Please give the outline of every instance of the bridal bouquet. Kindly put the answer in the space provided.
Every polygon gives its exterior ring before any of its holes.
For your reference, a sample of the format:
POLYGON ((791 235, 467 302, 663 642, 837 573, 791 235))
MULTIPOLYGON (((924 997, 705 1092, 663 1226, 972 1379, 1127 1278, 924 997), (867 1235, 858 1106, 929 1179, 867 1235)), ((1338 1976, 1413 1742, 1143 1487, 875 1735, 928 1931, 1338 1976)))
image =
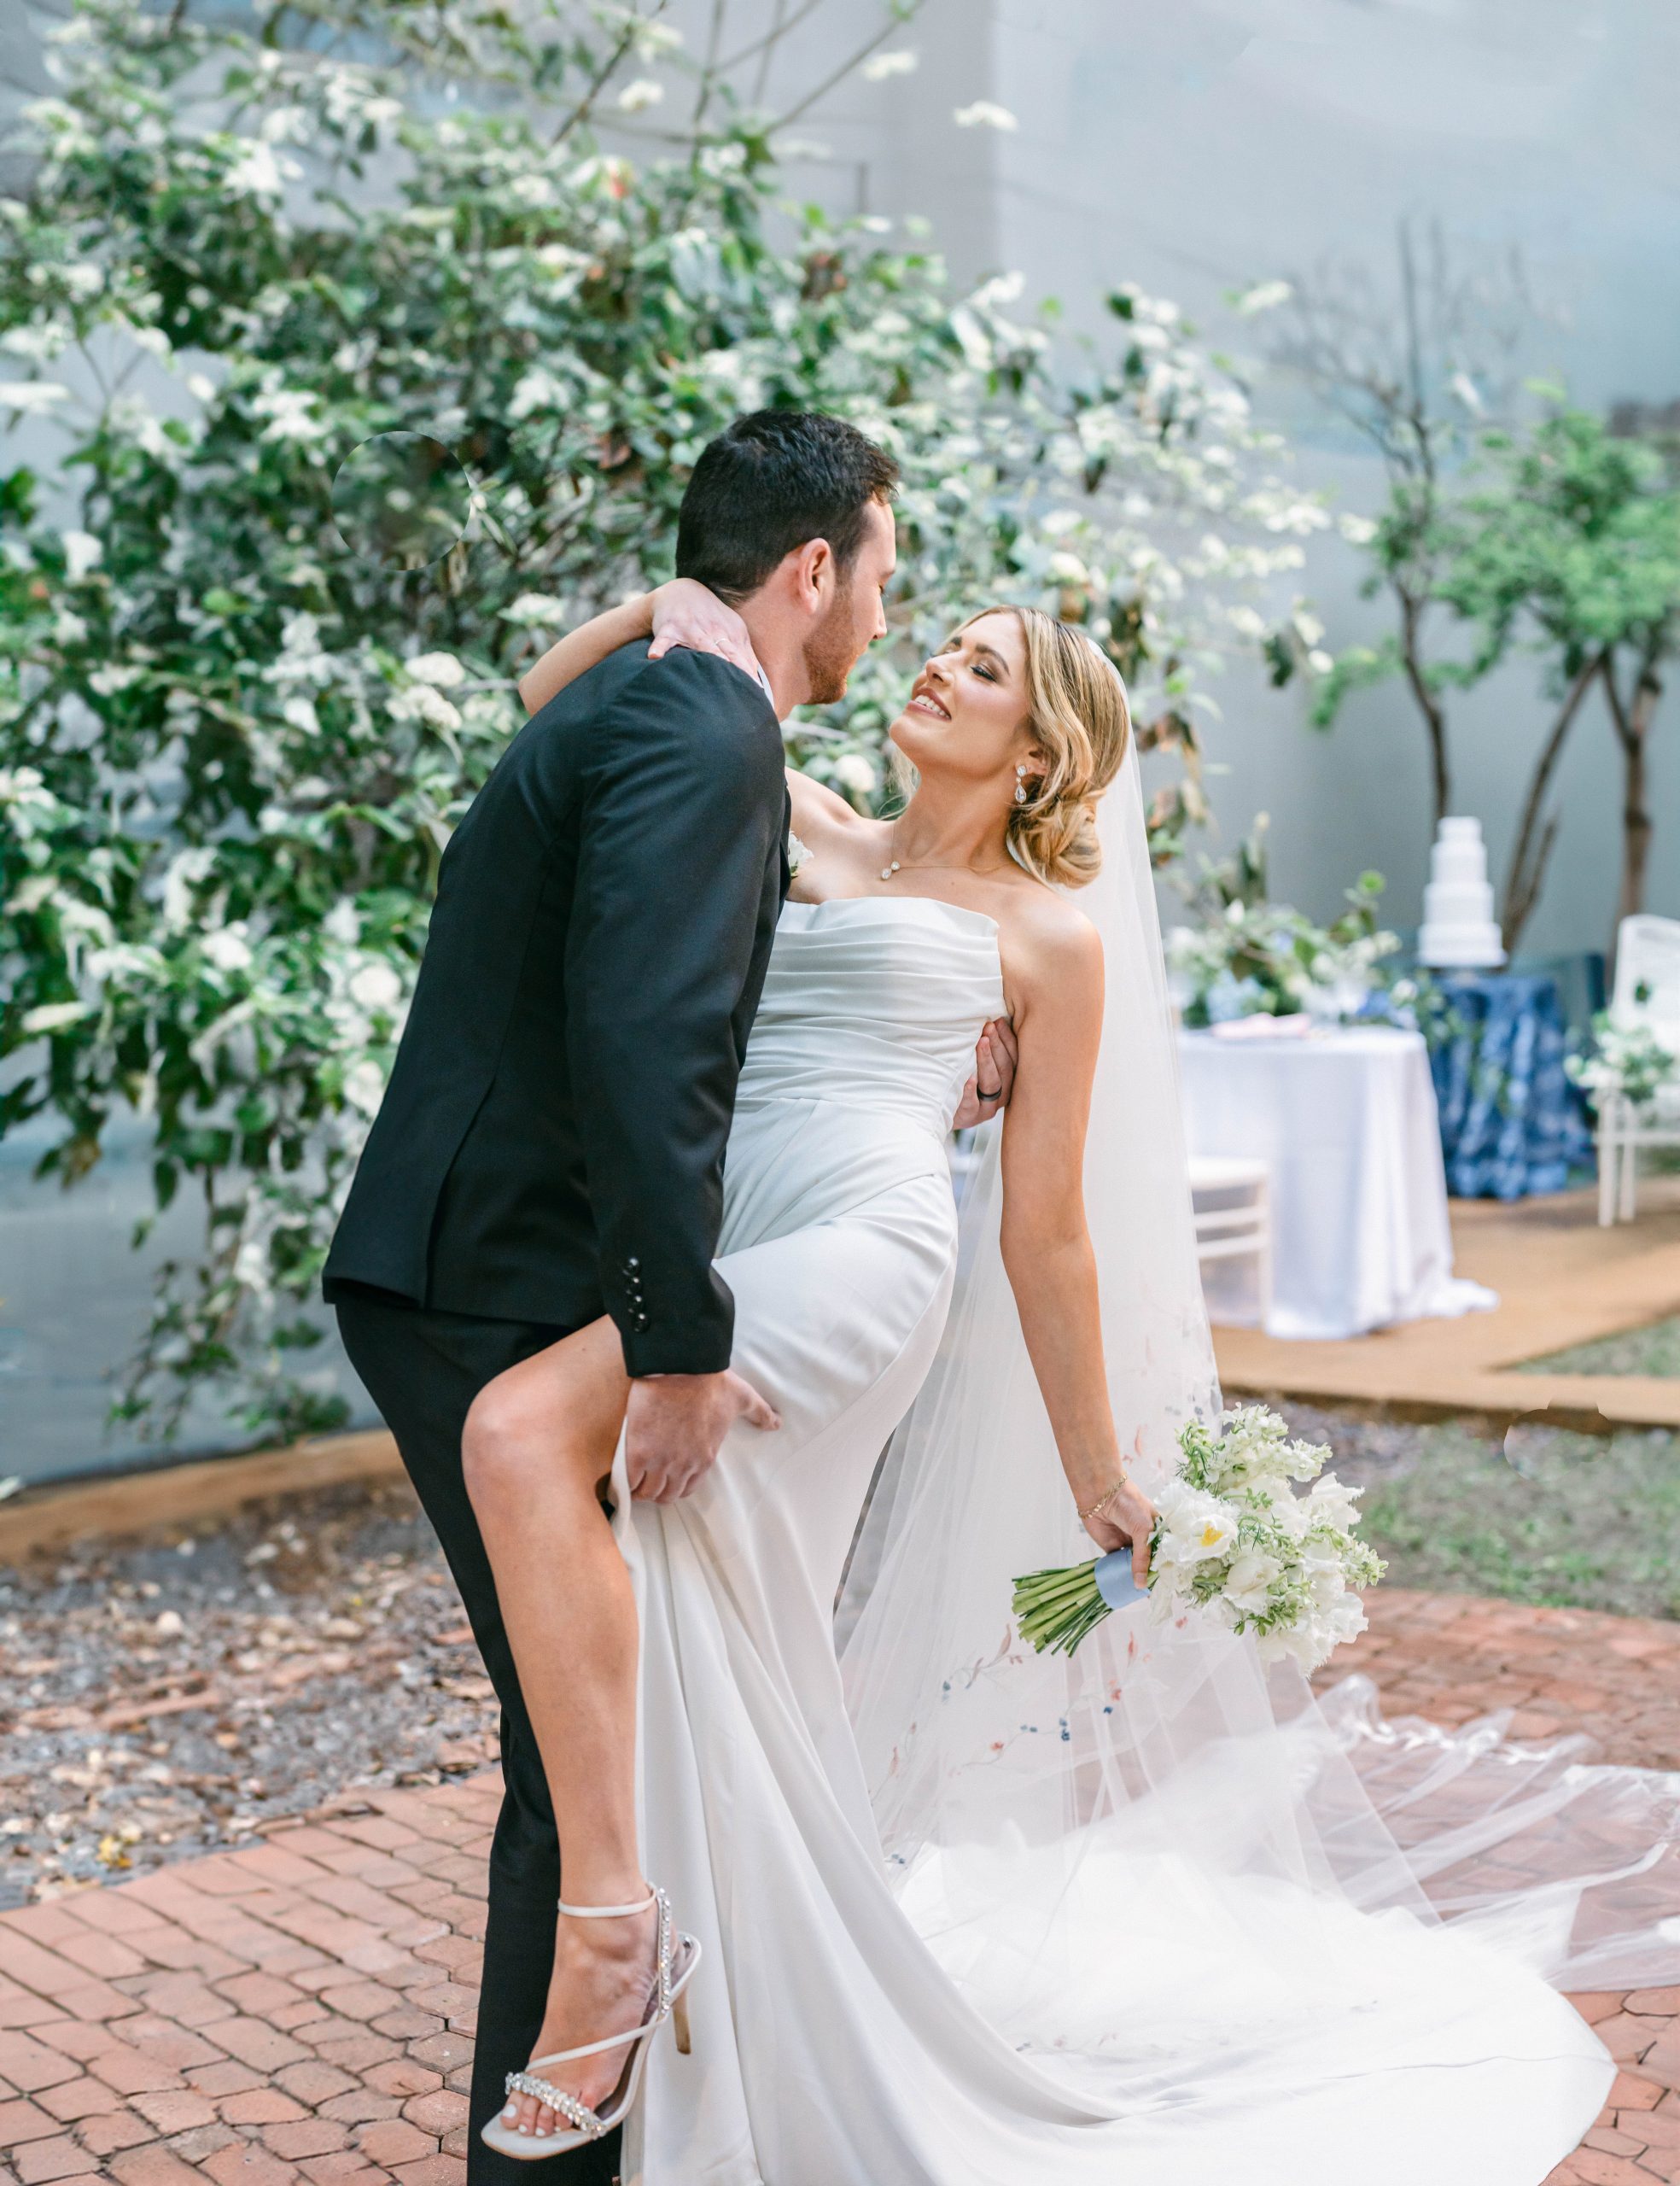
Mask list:
POLYGON ((1329 1447, 1291 1439, 1286 1423, 1268 1407, 1255 1406, 1224 1413, 1216 1434, 1194 1421, 1181 1430, 1181 1468, 1158 1493, 1146 1595, 1140 1595, 1130 1577, 1129 1549, 1075 1566, 1030 1574, 1015 1581, 1012 1604, 1022 1635, 1037 1649, 1072 1652, 1094 1626, 1129 1599, 1147 1599, 1154 1622, 1168 1622, 1191 1610, 1205 1612, 1238 1634, 1254 1634, 1263 1660, 1288 1659, 1310 1672, 1366 1627, 1358 1588, 1380 1581, 1385 1566, 1369 1547, 1353 1538, 1358 1491, 1324 1471, 1329 1447))

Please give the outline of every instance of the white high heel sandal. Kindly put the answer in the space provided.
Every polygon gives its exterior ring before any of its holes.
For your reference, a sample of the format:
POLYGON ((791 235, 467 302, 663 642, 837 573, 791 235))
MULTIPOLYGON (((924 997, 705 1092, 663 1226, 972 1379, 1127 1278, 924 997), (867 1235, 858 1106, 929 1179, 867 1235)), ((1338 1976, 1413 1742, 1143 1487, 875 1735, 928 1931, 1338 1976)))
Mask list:
POLYGON ((572 2131, 542 2135, 515 2130, 499 2113, 481 2130, 484 2144, 516 2160, 545 2160, 602 2137, 624 2123, 637 2100, 651 2035, 669 2018, 680 2054, 690 2053, 690 2031, 685 1990, 701 1958, 701 1946, 695 1938, 674 1931, 668 1900, 662 1890, 651 1886, 647 1897, 633 1904, 584 1907, 560 1902, 557 1910, 565 1916, 581 1919, 627 1918, 657 1906, 655 1985, 643 2022, 630 2031, 532 2060, 528 2068, 506 2075, 506 2093, 529 2095, 569 2121, 572 2131), (606 2104, 598 2112, 540 2076, 544 2069, 604 2053, 624 2045, 633 2045, 622 2073, 606 2104))

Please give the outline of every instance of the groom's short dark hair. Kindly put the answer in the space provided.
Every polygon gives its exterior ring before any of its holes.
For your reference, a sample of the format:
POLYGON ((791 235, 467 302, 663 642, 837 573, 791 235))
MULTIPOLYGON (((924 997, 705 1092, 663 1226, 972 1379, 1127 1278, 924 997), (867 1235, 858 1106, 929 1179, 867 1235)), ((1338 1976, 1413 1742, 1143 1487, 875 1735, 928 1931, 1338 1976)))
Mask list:
POLYGON ((842 570, 851 564, 861 543, 868 505, 890 500, 898 482, 898 465, 888 453, 844 420, 820 413, 767 409, 738 418, 701 452, 684 495, 679 517, 675 572, 700 582, 726 601, 737 602, 760 588, 786 554, 814 538, 826 539, 842 570))

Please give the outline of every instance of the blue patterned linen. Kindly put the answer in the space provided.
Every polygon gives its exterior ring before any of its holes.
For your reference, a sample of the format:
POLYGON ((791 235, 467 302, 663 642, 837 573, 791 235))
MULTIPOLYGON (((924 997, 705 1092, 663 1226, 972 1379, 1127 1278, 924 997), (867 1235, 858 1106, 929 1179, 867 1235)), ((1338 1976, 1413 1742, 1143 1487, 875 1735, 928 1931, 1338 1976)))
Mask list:
POLYGON ((1513 1200, 1566 1189, 1572 1170, 1592 1166, 1595 1154, 1584 1100, 1564 1073, 1568 1035, 1556 979, 1549 973, 1437 973, 1436 979, 1455 1023, 1452 1037, 1431 1043, 1431 1066, 1437 1093, 1448 1188, 1453 1196, 1513 1200))

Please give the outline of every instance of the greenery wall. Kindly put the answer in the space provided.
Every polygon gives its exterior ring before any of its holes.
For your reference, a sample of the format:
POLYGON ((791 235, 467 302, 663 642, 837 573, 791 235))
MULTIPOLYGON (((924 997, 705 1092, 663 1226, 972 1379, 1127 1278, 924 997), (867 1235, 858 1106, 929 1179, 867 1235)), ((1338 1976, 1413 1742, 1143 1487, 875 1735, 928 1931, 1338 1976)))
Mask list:
POLYGON ((168 12, 92 0, 52 40, 60 94, 28 109, 31 187, 0 206, 0 418, 54 450, 49 463, 0 465, 0 1131, 44 1115, 59 1127, 45 1169, 72 1186, 96 1165, 108 1119, 125 1108, 151 1119, 158 1206, 190 1188, 207 1207, 203 1255, 167 1272, 123 1400, 129 1417, 166 1430, 195 1383, 219 1376, 247 1431, 285 1434, 331 1424, 338 1412, 297 1379, 319 1263, 401 1026, 441 848, 521 717, 511 681, 555 629, 668 572, 674 513, 694 454, 734 412, 764 404, 814 405, 849 415, 892 447, 905 470, 893 628, 841 707, 790 727, 791 757, 865 804, 882 793, 881 739, 915 661, 954 615, 1000 592, 1083 619, 1124 669, 1152 765, 1152 833, 1164 862, 1200 813, 1198 751, 1227 650, 1262 645, 1280 675, 1318 650, 1309 619, 1267 617, 1323 513, 1279 478, 1238 380, 1200 348, 1171 308, 1121 288, 1104 347, 1053 369, 1050 328, 1011 319, 1018 282, 954 299, 931 245, 903 230, 782 206, 767 119, 691 65, 656 16, 557 5, 523 19, 477 0, 265 0, 243 31, 182 2, 168 12), (423 568, 372 530, 353 452, 389 432, 429 435, 450 453, 431 500, 458 481, 464 535, 423 568), (599 149, 596 122, 643 113, 684 70, 694 124, 634 163, 599 149))

